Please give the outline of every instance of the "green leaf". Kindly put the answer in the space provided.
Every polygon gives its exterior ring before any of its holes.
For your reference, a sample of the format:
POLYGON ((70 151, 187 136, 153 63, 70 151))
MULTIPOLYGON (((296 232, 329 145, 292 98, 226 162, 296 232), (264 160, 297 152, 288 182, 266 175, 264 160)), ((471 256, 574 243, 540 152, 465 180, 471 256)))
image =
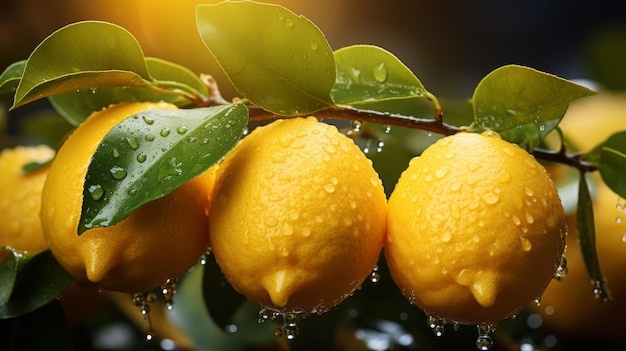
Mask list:
POLYGON ((227 325, 232 324, 235 316, 237 312, 246 301, 245 297, 237 292, 227 281, 220 269, 215 260, 214 256, 209 254, 203 267, 202 288, 202 296, 209 315, 215 324, 217 324, 223 331, 227 325))
POLYGON ((389 52, 379 47, 367 45, 356 45, 337 50, 334 54, 337 67, 337 75, 335 84, 331 92, 334 104, 355 106, 366 110, 368 105, 385 100, 396 100, 395 104, 411 103, 414 98, 424 98, 428 93, 420 81, 409 68, 404 65, 399 59, 389 52))
POLYGON ((624 182, 624 176, 626 173, 626 131, 621 131, 612 135, 605 141, 593 149, 589 154, 585 156, 584 160, 592 163, 597 166, 604 182, 616 193, 626 199, 626 182, 624 182))
POLYGON ((468 129, 473 132, 481 132, 487 130, 497 131, 506 141, 518 144, 530 150, 538 146, 542 139, 556 127, 562 118, 570 102, 576 99, 596 94, 589 89, 559 77, 522 66, 508 65, 496 69, 483 78, 477 86, 473 95, 474 120, 468 129))
POLYGON ((594 217, 592 204, 592 200, 586 178, 585 173, 581 171, 580 175, 577 214, 577 226, 581 250, 587 271, 591 279, 594 283, 594 294, 605 301, 611 299, 604 277, 601 272, 595 242, 595 234, 594 217))
POLYGON ((15 95, 13 108, 47 96, 80 89, 108 86, 140 86, 145 85, 144 81, 151 78, 141 49, 137 41, 128 31, 114 24, 96 21, 85 21, 68 25, 54 32, 40 43, 31 54, 25 65, 23 74, 15 95))
POLYGON ((52 300, 51 302, 31 312, 12 319, 0 319, 0 339, 2 340, 3 350, 72 350, 74 346, 71 330, 60 302, 56 300, 52 300))
POLYGON ((35 310, 53 300, 63 292, 69 285, 72 277, 61 267, 48 250, 32 256, 17 252, 12 250, 13 255, 6 258, 0 266, 0 319, 13 318, 35 310))
POLYGON ((243 1, 229 1, 210 5, 198 5, 196 12, 197 27, 203 41, 240 94, 265 110, 281 115, 301 115, 311 113, 331 105, 330 92, 335 81, 335 64, 331 48, 318 27, 304 17, 296 15, 282 6, 262 3, 243 1))
POLYGON ((88 168, 84 186, 82 211, 78 229, 79 234, 90 228, 114 225, 125 218, 141 205, 164 196, 182 184, 203 172, 219 160, 236 144, 246 127, 248 114, 246 106, 241 102, 228 105, 186 110, 149 110, 130 116, 109 131, 99 145, 88 168))
MULTIPOLYGON (((50 96, 49 100, 56 111, 64 117, 72 125, 76 126, 86 119, 91 113, 120 102, 142 102, 151 101, 155 102, 164 101, 183 107, 192 104, 191 95, 204 96, 208 95, 207 87, 202 82, 199 77, 185 67, 163 60, 155 58, 145 58, 151 76, 156 80, 152 83, 144 82, 146 86, 140 87, 120 86, 83 89, 50 96)), ((110 73, 104 71, 103 76, 110 73)))
POLYGON ((23 60, 14 63, 7 67, 0 76, 0 95, 14 93, 21 79, 22 74, 27 60, 23 60))

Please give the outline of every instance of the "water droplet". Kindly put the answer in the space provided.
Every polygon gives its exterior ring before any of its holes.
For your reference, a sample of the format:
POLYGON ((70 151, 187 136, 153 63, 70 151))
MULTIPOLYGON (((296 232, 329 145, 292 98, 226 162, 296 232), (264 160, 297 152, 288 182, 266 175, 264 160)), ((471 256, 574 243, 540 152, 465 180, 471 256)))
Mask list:
POLYGON ((135 188, 130 188, 127 193, 130 195, 136 195, 138 190, 135 188))
POLYGON ((127 174, 126 170, 118 166, 115 166, 110 169, 110 173, 113 179, 118 180, 123 180, 127 175, 127 174))
POLYGON ((188 128, 186 126, 182 125, 183 126, 179 126, 176 131, 177 131, 178 134, 185 134, 188 130, 188 128))
POLYGON ((294 21, 290 18, 286 18, 284 22, 285 22, 285 25, 289 28, 295 27, 294 26, 294 21))
POLYGON ((170 129, 166 127, 167 128, 163 128, 160 132, 160 135, 163 137, 167 137, 170 133, 170 129))
POLYGON ((277 16, 278 20, 280 21, 284 20, 284 14, 281 12, 279 12, 277 16))
POLYGON ((135 137, 127 137, 126 140, 127 143, 131 149, 136 150, 139 146, 139 140, 135 137))
POLYGON ((526 219, 527 223, 532 224, 534 222, 534 218, 530 213, 526 213, 526 219))
POLYGON ((387 79, 388 74, 386 64, 382 62, 374 68, 373 73, 375 80, 380 83, 384 83, 387 79))
POLYGON ((384 133, 386 134, 390 134, 392 128, 391 125, 384 125, 384 133))
POLYGON ((285 337, 285 338, 289 340, 293 340, 298 334, 299 333, 299 329, 297 325, 296 320, 297 319, 296 315, 291 313, 288 313, 284 315, 284 324, 282 333, 285 337))
POLYGON ((143 118, 143 120, 146 124, 151 125, 155 122, 154 119, 151 118, 145 115, 141 117, 143 118))
POLYGON ((88 190, 92 199, 92 200, 96 201, 100 200, 103 196, 104 194, 104 190, 101 185, 96 185, 98 184, 89 186, 88 190))
POLYGON ((323 188, 326 192, 331 193, 333 193, 335 190, 335 186, 333 184, 329 183, 330 184, 326 184, 323 188))
POLYGON ((441 241, 444 242, 449 242, 451 240, 451 236, 452 237, 450 232, 446 232, 441 235, 441 241))
POLYGON ((555 280, 561 280, 565 277, 566 277, 568 273, 567 260, 565 256, 563 256, 565 255, 561 256, 560 262, 558 266, 554 275, 555 280))
POLYGON ((119 152, 115 147, 112 151, 112 157, 117 158, 121 155, 120 154, 119 152))
POLYGON ((380 281, 381 276, 379 272, 378 271, 378 266, 375 266, 372 271, 370 275, 370 280, 372 283, 376 283, 380 281))
POLYGON ((488 204, 494 204, 499 201, 499 197, 497 194, 493 193, 488 193, 484 195, 483 194, 482 199, 483 201, 488 204))
POLYGON ((480 337, 479 335, 476 341, 476 346, 478 350, 481 350, 486 351, 491 349, 493 345, 493 341, 491 337, 487 335, 485 336, 481 335, 480 337))
POLYGON ((319 49, 319 45, 317 41, 311 41, 309 44, 310 48, 314 51, 317 51, 319 49))
POLYGON ((146 161, 147 157, 148 156, 144 153, 139 153, 136 158, 138 162, 142 163, 146 161))
POLYGON ((520 237, 520 241, 522 249, 523 250, 527 252, 531 250, 532 248, 532 244, 528 239, 524 237, 520 237))
POLYGON ((154 141, 155 137, 154 135, 149 134, 145 136, 145 140, 150 142, 153 141, 154 141))

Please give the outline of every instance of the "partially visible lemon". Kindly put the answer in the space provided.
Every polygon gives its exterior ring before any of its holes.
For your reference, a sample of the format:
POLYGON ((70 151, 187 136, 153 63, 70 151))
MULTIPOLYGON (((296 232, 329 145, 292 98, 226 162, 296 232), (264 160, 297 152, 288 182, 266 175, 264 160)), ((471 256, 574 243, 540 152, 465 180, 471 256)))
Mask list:
POLYGON ((426 149, 420 157, 414 158, 399 180, 389 200, 388 237, 385 248, 385 255, 392 277, 407 298, 431 315, 452 323, 495 325, 501 320, 515 315, 531 301, 539 297, 554 275, 564 249, 566 230, 566 221, 558 194, 545 169, 526 151, 503 140, 492 131, 481 134, 460 133, 441 139, 426 149))
POLYGON ((208 171, 186 183, 166 196, 143 205, 124 220, 113 226, 88 230, 78 237, 77 229, 81 211, 83 188, 88 165, 100 141, 113 126, 132 114, 151 109, 175 109, 174 105, 162 103, 125 103, 115 105, 93 114, 75 130, 60 149, 51 167, 43 190, 41 212, 41 220, 45 236, 52 252, 61 265, 77 279, 94 283, 104 289, 126 292, 142 292, 154 288, 167 279, 180 276, 195 263, 208 246, 207 213, 211 181, 208 171))
POLYGON ((47 166, 28 173, 23 170, 24 165, 33 162, 46 162, 52 159, 56 153, 49 146, 41 145, 39 146, 20 146, 10 149, 4 149, 0 154, 0 171, 2 175, 0 179, 0 227, 0 247, 9 246, 17 250, 35 253, 48 249, 43 235, 39 217, 42 190, 49 167, 47 166))
POLYGON ((385 194, 380 180, 371 163, 353 141, 340 133, 334 126, 319 122, 314 117, 280 120, 256 129, 227 154, 218 172, 209 218, 211 248, 222 271, 235 289, 252 301, 274 310, 286 313, 322 313, 338 304, 359 287, 375 266, 384 241, 387 211, 385 194))

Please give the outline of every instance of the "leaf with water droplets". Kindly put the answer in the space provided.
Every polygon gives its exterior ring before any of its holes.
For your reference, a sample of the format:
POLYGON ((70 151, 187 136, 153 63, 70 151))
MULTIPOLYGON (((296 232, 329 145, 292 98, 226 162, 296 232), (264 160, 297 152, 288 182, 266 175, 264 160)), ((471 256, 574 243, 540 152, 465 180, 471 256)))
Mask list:
MULTIPOLYGON (((332 99, 335 104, 353 106, 361 109, 380 110, 375 108, 375 104, 384 101, 389 104, 402 106, 408 104, 415 104, 414 100, 418 99, 422 100, 429 95, 421 82, 406 65, 391 53, 379 47, 368 45, 355 45, 337 50, 334 54, 337 67, 337 75, 335 84, 331 92, 332 99)), ((387 110, 391 108, 397 111, 400 107, 386 106, 384 112, 396 112, 387 110)))
POLYGON ((124 219, 141 205, 164 196, 184 183, 203 172, 223 157, 236 143, 242 135, 247 125, 248 110, 242 102, 228 105, 194 109, 166 110, 149 110, 130 116, 111 129, 100 143, 90 163, 85 180, 83 191, 83 204, 78 229, 79 234, 91 228, 113 225, 124 219))
POLYGON ((605 141, 593 149, 584 159, 589 162, 598 167, 603 180, 612 190, 623 198, 626 198, 626 182, 624 182, 624 174, 626 174, 626 131, 621 131, 612 135, 605 141))
POLYGON ((598 290, 597 292, 600 298, 605 301, 611 298, 604 278, 601 272, 595 242, 595 237, 594 217, 591 197, 585 173, 581 171, 580 175, 577 214, 577 226, 580 246, 587 271, 592 281, 596 282, 598 290))
POLYGON ((14 93, 20 81, 26 62, 26 60, 22 60, 14 63, 7 67, 0 75, 0 95, 14 93))
MULTIPOLYGON (((54 95, 49 97, 50 102, 57 112, 73 125, 77 125, 86 119, 91 113, 120 102, 144 102, 151 101, 155 102, 164 101, 183 107, 192 104, 191 96, 208 96, 207 87, 203 84, 199 77, 185 67, 163 60, 149 57, 145 60, 153 80, 149 82, 144 80, 145 86, 140 87, 118 86, 82 89, 54 95)), ((103 71, 102 75, 109 74, 103 71)))
POLYGON ((38 99, 60 93, 86 88, 106 86, 142 86, 146 84, 143 80, 151 80, 142 50, 134 37, 123 28, 110 23, 97 21, 84 21, 68 25, 54 32, 40 43, 31 54, 25 65, 22 77, 16 89, 12 109, 38 99))
POLYGON ((330 92, 335 81, 335 64, 330 46, 319 28, 306 18, 295 14, 280 5, 252 2, 221 2, 217 4, 199 5, 196 11, 197 28, 204 43, 240 94, 262 108, 280 115, 299 115, 308 114, 332 105, 330 98, 330 92))
POLYGON ((31 255, 9 248, 3 248, 9 251, 9 255, 0 263, 0 319, 13 318, 35 310, 55 299, 68 287, 71 281, 70 275, 61 267, 48 250, 35 255, 31 255))
POLYGON ((570 102, 577 99, 595 94, 592 90, 559 77, 530 68, 516 65, 507 65, 494 70, 482 79, 477 86, 472 97, 474 112, 474 122, 468 127, 471 132, 479 132, 490 130, 498 132, 503 139, 529 149, 537 147, 543 138, 555 128, 563 117, 570 102))

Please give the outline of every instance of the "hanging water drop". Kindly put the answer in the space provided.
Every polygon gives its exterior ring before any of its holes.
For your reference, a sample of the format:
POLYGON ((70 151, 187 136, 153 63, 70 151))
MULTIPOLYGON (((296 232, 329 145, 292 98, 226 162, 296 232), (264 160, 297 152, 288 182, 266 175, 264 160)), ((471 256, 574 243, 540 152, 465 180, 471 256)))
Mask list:
POLYGON ((562 280, 568 274, 567 261, 566 257, 563 255, 560 260, 559 265, 553 277, 557 280, 562 280))
POLYGON ((489 324, 481 324, 477 326, 478 332, 478 337, 476 341, 476 345, 477 349, 485 351, 490 350, 493 346, 493 340, 490 335, 493 330, 489 324))
POLYGON ((296 322, 297 317, 296 315, 291 313, 288 313, 283 316, 284 319, 283 334, 288 340, 292 340, 298 335, 299 331, 299 329, 296 322))
POLYGON ((370 281, 373 283, 378 283, 380 280, 381 276, 379 272, 378 271, 378 266, 376 265, 373 269, 370 275, 370 281))

